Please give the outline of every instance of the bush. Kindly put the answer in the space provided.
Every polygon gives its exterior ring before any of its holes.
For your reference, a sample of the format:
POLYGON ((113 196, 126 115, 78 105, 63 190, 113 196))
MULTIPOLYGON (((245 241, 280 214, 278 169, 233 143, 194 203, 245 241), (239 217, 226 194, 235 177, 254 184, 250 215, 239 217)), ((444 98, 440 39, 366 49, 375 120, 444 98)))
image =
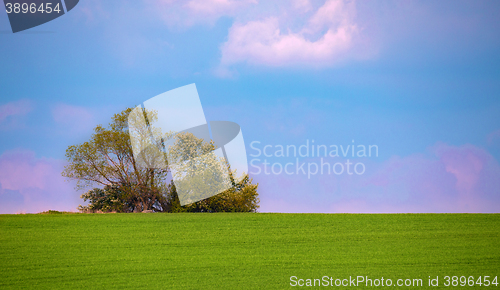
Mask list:
POLYGON ((236 183, 231 174, 232 187, 224 192, 203 200, 185 206, 181 206, 173 182, 168 187, 170 191, 165 194, 140 192, 136 192, 129 186, 124 185, 118 186, 106 186, 102 189, 96 188, 86 192, 81 197, 85 201, 89 201, 89 204, 85 206, 80 205, 78 208, 81 212, 140 212, 152 210, 154 212, 257 212, 259 200, 257 190, 258 184, 252 184, 252 180, 247 175, 241 182, 236 183), (142 204, 151 204, 151 208, 144 208, 142 204))
POLYGON ((173 212, 257 212, 259 200, 257 190, 258 184, 252 184, 252 180, 246 175, 244 179, 240 182, 236 184, 231 174, 232 187, 229 189, 219 194, 192 204, 181 207, 178 199, 174 200, 172 203, 173 212))

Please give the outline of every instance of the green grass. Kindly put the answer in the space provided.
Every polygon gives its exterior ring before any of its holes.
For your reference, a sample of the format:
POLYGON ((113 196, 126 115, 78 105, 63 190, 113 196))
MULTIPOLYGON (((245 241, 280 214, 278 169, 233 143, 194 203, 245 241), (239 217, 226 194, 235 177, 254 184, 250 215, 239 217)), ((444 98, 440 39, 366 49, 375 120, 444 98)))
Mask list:
MULTIPOLYGON (((290 288, 290 276, 306 279, 327 276, 344 279, 350 276, 367 276, 373 279, 384 277, 393 279, 422 278, 425 286, 413 289, 427 289, 428 276, 439 277, 442 286, 444 276, 500 276, 500 215, 472 214, 403 214, 399 215, 289 214, 49 214, 45 215, 0 215, 0 288, 41 289, 53 289, 96 288, 100 289, 121 288, 168 289, 175 288, 208 289, 277 289, 290 288)), ((491 285, 482 289, 500 289, 491 285)), ((464 289, 460 286, 447 288, 464 289)))

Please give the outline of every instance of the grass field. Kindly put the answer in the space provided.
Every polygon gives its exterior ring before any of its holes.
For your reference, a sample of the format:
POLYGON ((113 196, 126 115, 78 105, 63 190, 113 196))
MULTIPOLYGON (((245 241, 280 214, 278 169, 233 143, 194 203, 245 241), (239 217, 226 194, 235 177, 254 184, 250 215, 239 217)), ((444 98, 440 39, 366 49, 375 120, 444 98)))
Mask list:
MULTIPOLYGON (((443 286, 445 276, 500 276, 500 215, 472 214, 408 214, 390 215, 296 214, 90 214, 0 215, 0 289, 16 288, 23 289, 125 288, 164 289, 180 288, 201 289, 275 289, 292 288, 290 277, 295 275, 299 279, 320 279, 324 276, 343 279, 360 275, 371 279, 390 278, 394 285, 398 279, 423 279, 423 287, 392 287, 404 289, 443 288, 428 286, 428 277, 435 278, 439 275, 439 285, 443 286)), ((500 289, 500 285, 485 287, 443 287, 457 289, 500 289)), ((378 288, 359 284, 359 289, 378 288)))

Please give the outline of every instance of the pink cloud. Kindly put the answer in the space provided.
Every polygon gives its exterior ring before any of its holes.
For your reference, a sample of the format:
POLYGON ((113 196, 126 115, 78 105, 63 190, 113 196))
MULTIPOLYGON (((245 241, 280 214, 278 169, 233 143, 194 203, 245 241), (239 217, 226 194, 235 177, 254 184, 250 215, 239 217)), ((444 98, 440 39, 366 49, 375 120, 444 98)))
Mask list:
POLYGON ((325 209, 314 205, 308 204, 294 203, 289 200, 284 198, 278 199, 265 199, 263 203, 261 198, 261 205, 258 211, 261 212, 266 212, 289 213, 325 213, 325 209))
POLYGON ((239 9, 249 4, 255 4, 258 2, 254 0, 250 1, 242 1, 220 0, 192 0, 187 2, 184 6, 185 7, 194 13, 214 17, 219 17, 223 15, 230 15, 239 9))
POLYGON ((308 0, 293 0, 292 3, 292 7, 300 11, 307 12, 313 9, 313 7, 310 1, 308 0))
POLYGON ((22 100, 14 101, 0 106, 0 128, 7 129, 11 129, 20 125, 21 118, 26 115, 33 110, 33 103, 29 100, 24 99, 22 100))
POLYGON ((170 0, 163 0, 159 1, 145 0, 149 7, 154 7, 149 10, 157 15, 170 27, 188 27, 199 24, 208 24, 213 25, 220 17, 227 16, 234 17, 240 13, 241 13, 250 5, 257 4, 257 0, 245 0, 241 1, 229 0, 192 0, 188 1, 170 0))
POLYGON ((279 16, 269 17, 262 20, 255 20, 244 23, 236 23, 230 29, 227 42, 223 44, 221 50, 222 54, 221 63, 222 67, 245 62, 251 64, 271 66, 289 66, 302 65, 316 67, 331 66, 350 57, 360 30, 354 20, 355 16, 355 7, 353 2, 338 0, 329 0, 315 12, 297 32, 292 32, 289 25, 282 29, 282 20, 279 16))
POLYGON ((500 212, 500 166, 497 160, 484 149, 473 145, 453 146, 439 143, 429 149, 427 154, 414 154, 404 157, 394 156, 379 164, 370 159, 362 160, 366 166, 366 173, 362 175, 317 175, 308 180, 306 175, 254 175, 254 180, 260 183, 261 211, 298 212, 312 212, 381 213, 458 212, 500 212))
POLYGON ((314 33, 321 30, 325 28, 327 29, 338 26, 348 25, 353 25, 354 21, 355 9, 354 2, 343 1, 337 0, 330 0, 325 2, 325 4, 319 8, 315 14, 309 19, 308 24, 305 30, 310 33, 314 33))
POLYGON ((480 150, 476 147, 470 146, 459 148, 443 145, 438 147, 437 152, 441 160, 445 165, 446 171, 453 174, 457 180, 456 185, 456 189, 463 192, 472 190, 479 180, 480 174, 488 160, 488 155, 484 150, 480 150))
POLYGON ((2 154, 0 157, 0 167, 2 170, 0 173, 0 181, 3 189, 16 190, 21 190, 27 188, 33 188, 46 189, 47 185, 47 178, 52 167, 50 160, 37 160, 34 156, 34 152, 28 151, 13 151, 2 154))
POLYGON ((86 108, 82 107, 69 105, 65 104, 57 104, 52 110, 52 116, 55 122, 56 122, 65 129, 71 129, 71 131, 76 133, 91 129, 95 122, 93 114, 86 108))
MULTIPOLYGON (((500 166, 494 157, 482 148, 471 145, 464 145, 458 147, 439 143, 429 149, 432 155, 420 154, 414 154, 403 158, 395 156, 383 163, 378 170, 366 180, 366 197, 371 191, 379 194, 377 198, 366 198, 359 202, 358 211, 379 212, 500 212, 500 196, 497 191, 500 186, 500 166)), ((351 212, 356 211, 357 200, 350 200, 346 198, 339 203, 332 206, 332 210, 351 212)))
POLYGON ((58 210, 75 211, 79 203, 78 195, 73 189, 73 184, 66 182, 61 175, 64 166, 64 162, 55 159, 45 158, 37 158, 34 152, 26 150, 11 150, 3 153, 0 157, 0 213, 33 212, 38 212, 51 209, 58 210))
MULTIPOLYGON (((324 1, 294 0, 290 1, 224 0, 144 0, 137 6, 119 5, 120 16, 127 22, 112 22, 110 27, 126 28, 127 33, 115 35, 116 29, 110 29, 107 39, 111 42, 110 48, 116 56, 120 58, 126 66, 134 66, 139 63, 144 63, 144 58, 153 56, 160 58, 171 49, 172 45, 161 38, 151 38, 141 32, 152 25, 156 28, 163 23, 172 31, 181 32, 195 26, 212 26, 223 17, 234 23, 230 29, 226 42, 221 44, 221 56, 220 63, 211 69, 217 76, 229 78, 236 74, 233 64, 248 63, 253 65, 279 67, 302 66, 319 68, 332 66, 348 60, 372 58, 376 50, 364 33, 364 27, 356 16, 357 12, 355 2, 350 0, 330 0, 324 1)), ((98 12, 102 10, 101 5, 90 4, 79 7, 81 17, 93 23, 114 17, 98 12)))

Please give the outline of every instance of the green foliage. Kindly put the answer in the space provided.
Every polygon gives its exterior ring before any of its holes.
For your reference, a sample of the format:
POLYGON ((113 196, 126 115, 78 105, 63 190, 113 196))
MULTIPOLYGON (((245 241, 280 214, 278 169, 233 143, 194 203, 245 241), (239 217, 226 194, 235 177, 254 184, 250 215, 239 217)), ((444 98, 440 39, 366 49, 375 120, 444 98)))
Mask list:
POLYGON ((186 206, 182 207, 174 202, 173 205, 173 210, 176 212, 257 212, 259 200, 257 190, 257 185, 252 184, 252 180, 247 176, 240 182, 236 184, 231 174, 231 181, 233 186, 227 190, 219 194, 186 206))
POLYGON ((83 212, 120 212, 122 213, 142 211, 143 208, 148 208, 155 211, 170 211, 171 204, 170 197, 172 193, 171 185, 168 186, 169 191, 167 194, 161 193, 153 189, 140 186, 135 186, 125 185, 108 185, 103 188, 95 188, 84 193, 81 197, 85 201, 89 201, 89 205, 85 206, 80 205, 78 209, 83 212), (138 203, 144 204, 147 206, 140 208, 136 207, 138 203), (138 190, 140 192, 134 192, 134 190, 138 190))
POLYGON ((213 142, 206 142, 202 139, 196 137, 191 133, 176 134, 171 146, 168 147, 168 158, 173 177, 175 179, 176 191, 180 200, 190 203, 198 201, 210 197, 212 193, 217 193, 223 191, 231 186, 231 182, 228 176, 230 172, 229 166, 224 158, 217 155, 213 152, 216 148, 213 142))
POLYGON ((129 108, 118 114, 114 115, 108 128, 97 126, 90 140, 79 145, 69 146, 66 152, 66 157, 69 163, 61 175, 77 181, 77 189, 92 188, 80 196, 89 205, 81 205, 78 209, 84 212, 139 212, 144 211, 167 212, 255 212, 258 207, 257 185, 252 184, 247 175, 241 182, 236 183, 231 175, 230 179, 225 178, 227 172, 231 173, 228 163, 210 152, 216 149, 214 143, 197 138, 191 133, 174 134, 162 131, 151 126, 157 119, 157 112, 129 108), (181 193, 200 201, 193 204, 181 207, 177 191, 171 180, 173 174, 181 193), (218 195, 203 200, 199 193, 208 192, 217 192, 228 187, 229 189, 218 195), (134 159, 133 150, 141 152, 138 161, 134 159), (150 133, 158 137, 156 143, 151 142, 150 133), (158 146, 167 148, 166 152, 158 151, 158 146), (144 115, 148 116, 149 124, 144 122, 144 115), (134 134, 134 140, 140 141, 131 142, 130 134, 134 134), (169 159, 171 164, 166 163, 169 159))
POLYGON ((41 212, 38 214, 63 214, 66 212, 62 212, 54 210, 49 210, 47 211, 41 212))

